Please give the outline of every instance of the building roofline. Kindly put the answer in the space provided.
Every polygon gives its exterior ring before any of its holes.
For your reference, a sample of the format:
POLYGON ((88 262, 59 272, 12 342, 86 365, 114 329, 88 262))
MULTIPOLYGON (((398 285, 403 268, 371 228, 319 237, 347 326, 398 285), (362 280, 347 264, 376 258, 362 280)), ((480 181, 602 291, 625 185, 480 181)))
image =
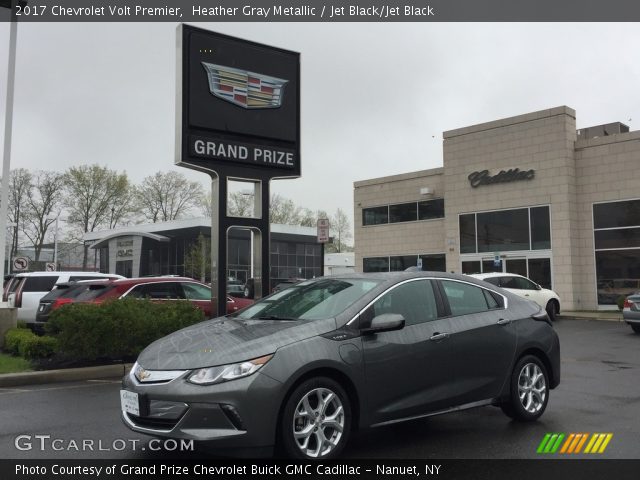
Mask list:
POLYGON ((360 187, 392 182, 401 181, 418 178, 435 176, 444 174, 444 170, 442 166, 437 168, 429 169, 388 176, 356 181, 354 183, 354 188, 358 188, 360 187))

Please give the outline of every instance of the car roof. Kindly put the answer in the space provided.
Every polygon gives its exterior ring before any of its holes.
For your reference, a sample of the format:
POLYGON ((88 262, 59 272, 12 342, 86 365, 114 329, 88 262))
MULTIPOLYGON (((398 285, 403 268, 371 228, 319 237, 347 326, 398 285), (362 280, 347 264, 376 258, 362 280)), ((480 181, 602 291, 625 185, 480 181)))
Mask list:
POLYGON ((468 277, 469 276, 480 279, 496 277, 514 277, 527 278, 523 276, 522 275, 510 273, 496 272, 487 272, 489 273, 473 274, 468 274, 468 277))
POLYGON ((119 275, 107 273, 96 272, 74 271, 56 271, 52 272, 44 271, 37 272, 28 272, 16 274, 16 277, 20 277, 43 276, 88 276, 105 277, 109 276, 111 277, 124 278, 119 275))
POLYGON ((192 278, 185 277, 167 276, 160 276, 158 277, 148 277, 126 278, 115 280, 112 283, 115 285, 129 285, 149 283, 174 282, 192 282, 207 286, 205 284, 199 281, 192 278))

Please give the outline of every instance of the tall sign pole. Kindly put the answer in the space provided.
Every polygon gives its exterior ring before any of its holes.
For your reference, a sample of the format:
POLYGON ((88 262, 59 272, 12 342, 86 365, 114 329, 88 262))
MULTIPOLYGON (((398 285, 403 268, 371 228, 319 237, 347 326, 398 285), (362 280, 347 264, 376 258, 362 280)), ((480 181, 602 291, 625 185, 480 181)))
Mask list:
POLYGON ((226 314, 227 251, 228 233, 233 227, 252 231, 252 257, 254 261, 254 286, 256 299, 269 291, 270 266, 269 261, 269 203, 270 180, 301 176, 300 149, 300 54, 224 35, 186 25, 179 25, 177 31, 176 164, 210 174, 212 185, 212 214, 211 237, 212 259, 212 300, 216 303, 219 316, 226 314), (235 217, 228 214, 228 185, 230 181, 244 181, 254 184, 255 209, 252 217, 235 217))
POLYGON ((17 32, 16 1, 11 1, 11 17, 9 39, 9 48, 6 97, 5 124, 3 156, 2 176, 0 200, 0 279, 4 280, 5 270, 6 242, 8 207, 8 196, 10 176, 10 160, 11 148, 14 95, 15 75, 17 32))

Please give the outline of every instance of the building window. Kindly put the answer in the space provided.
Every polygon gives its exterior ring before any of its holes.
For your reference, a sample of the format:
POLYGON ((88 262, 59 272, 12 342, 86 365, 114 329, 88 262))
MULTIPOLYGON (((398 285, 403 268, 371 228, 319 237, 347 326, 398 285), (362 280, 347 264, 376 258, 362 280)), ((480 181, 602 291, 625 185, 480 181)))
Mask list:
POLYGON ((389 257, 372 257, 368 258, 363 258, 363 272, 389 272, 389 257))
POLYGON ((526 250, 536 250, 551 249, 549 206, 527 208, 495 211, 461 215, 459 219, 460 237, 460 253, 475 253, 526 250))
POLYGON ((616 305, 619 299, 640 291, 640 200, 629 200, 597 204, 593 204, 594 236, 598 305, 616 305))
POLYGON ((374 257, 367 257, 363 258, 363 272, 376 272, 403 271, 410 267, 415 267, 418 263, 418 257, 422 258, 422 271, 446 271, 446 259, 445 254, 424 254, 422 255, 408 255, 396 256, 374 257))
POLYGON ((411 203, 397 204, 389 206, 389 223, 395 223, 412 221, 416 221, 418 217, 417 210, 418 210, 416 201, 411 203))
POLYGON ((444 218, 444 199, 435 199, 433 200, 418 202, 418 220, 427 220, 440 218, 444 218))
POLYGON ((362 210, 363 218, 363 226, 371 225, 386 224, 389 220, 389 210, 388 206, 383 206, 381 207, 366 208, 362 210))
POLYGON ((364 226, 406 222, 421 220, 428 220, 444 218, 444 199, 434 199, 434 200, 387 205, 377 207, 363 208, 362 213, 362 225, 364 226))

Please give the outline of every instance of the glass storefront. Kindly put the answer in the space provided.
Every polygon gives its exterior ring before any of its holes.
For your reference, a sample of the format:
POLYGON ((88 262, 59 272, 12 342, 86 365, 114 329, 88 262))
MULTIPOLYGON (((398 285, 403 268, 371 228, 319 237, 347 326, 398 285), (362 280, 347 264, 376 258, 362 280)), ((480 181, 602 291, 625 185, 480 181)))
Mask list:
POLYGON ((640 200, 630 200, 593 204, 595 258, 596 270, 597 298, 599 305, 615 305, 627 296, 640 291, 640 200))
POLYGON ((551 249, 550 221, 549 206, 536 207, 515 209, 466 214, 459 215, 460 243, 460 250, 461 254, 470 253, 541 250, 551 249))

